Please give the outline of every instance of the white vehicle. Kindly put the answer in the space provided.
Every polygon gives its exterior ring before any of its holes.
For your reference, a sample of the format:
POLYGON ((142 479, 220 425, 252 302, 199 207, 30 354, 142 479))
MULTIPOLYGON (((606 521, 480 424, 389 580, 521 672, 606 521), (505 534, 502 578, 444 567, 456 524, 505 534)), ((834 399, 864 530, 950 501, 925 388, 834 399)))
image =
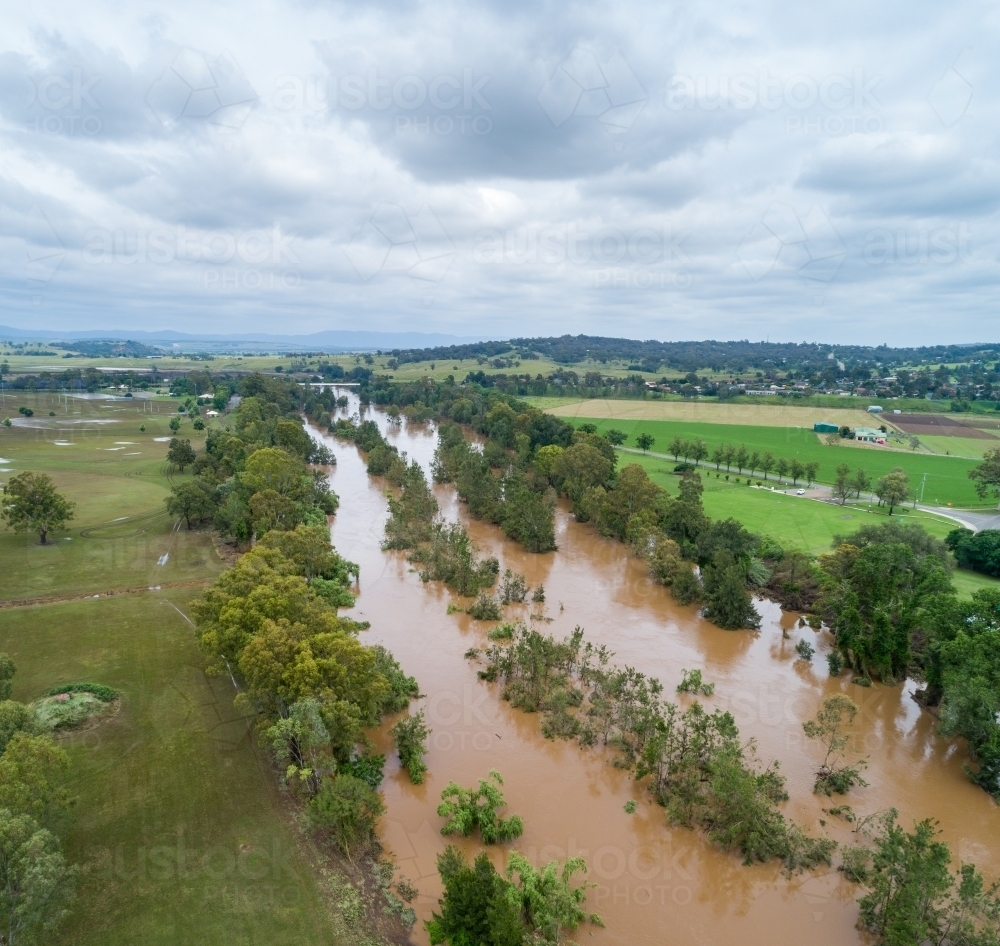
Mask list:
POLYGON ((801 488, 797 490, 796 491, 796 495, 797 495, 801 496, 805 494, 806 490, 801 488))

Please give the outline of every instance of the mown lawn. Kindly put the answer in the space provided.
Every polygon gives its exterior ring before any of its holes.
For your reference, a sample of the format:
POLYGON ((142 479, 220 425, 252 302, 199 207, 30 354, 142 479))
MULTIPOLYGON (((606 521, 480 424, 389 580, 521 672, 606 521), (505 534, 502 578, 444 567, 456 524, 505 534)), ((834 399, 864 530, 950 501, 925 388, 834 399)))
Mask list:
POLYGON ((750 451, 771 452, 775 457, 819 462, 818 481, 832 483, 837 465, 846 463, 853 469, 863 467, 874 479, 887 473, 895 467, 901 467, 909 474, 911 485, 919 491, 925 473, 927 482, 923 489, 923 502, 930 504, 948 504, 965 507, 982 506, 967 473, 977 464, 975 460, 886 450, 874 447, 826 445, 810 429, 694 423, 681 421, 616 420, 573 418, 573 424, 594 423, 600 432, 613 427, 628 434, 627 446, 634 446, 637 434, 648 433, 654 437, 653 451, 666 454, 674 437, 690 440, 703 439, 710 451, 723 444, 746 445, 750 451))
POLYGON ((80 946, 143 946, 338 943, 312 861, 275 797, 274 783, 248 738, 247 723, 232 709, 233 687, 228 677, 206 678, 192 628, 174 608, 186 609, 193 593, 186 590, 0 610, 0 649, 10 653, 18 667, 13 698, 29 702, 57 684, 82 680, 110 685, 122 692, 120 713, 94 730, 62 739, 71 757, 71 790, 77 799, 65 846, 68 858, 83 867, 78 900, 68 925, 50 943, 80 946))

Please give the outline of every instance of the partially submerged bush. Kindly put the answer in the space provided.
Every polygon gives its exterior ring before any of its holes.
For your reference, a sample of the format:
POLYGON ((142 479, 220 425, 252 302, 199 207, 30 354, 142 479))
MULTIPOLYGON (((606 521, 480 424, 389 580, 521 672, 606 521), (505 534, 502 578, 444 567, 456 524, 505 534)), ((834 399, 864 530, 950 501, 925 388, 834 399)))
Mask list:
POLYGON ((503 615, 500 603, 494 595, 482 591, 473 603, 468 609, 468 614, 477 620, 497 620, 501 619, 503 615))

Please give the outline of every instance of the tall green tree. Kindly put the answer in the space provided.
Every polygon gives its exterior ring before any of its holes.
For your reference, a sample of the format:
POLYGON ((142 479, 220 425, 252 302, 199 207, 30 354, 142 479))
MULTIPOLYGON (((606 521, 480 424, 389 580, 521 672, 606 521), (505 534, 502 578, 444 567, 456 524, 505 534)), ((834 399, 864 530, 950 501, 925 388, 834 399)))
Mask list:
POLYGON ((31 532, 38 534, 41 544, 46 544, 48 533, 62 529, 74 516, 75 504, 58 493, 51 478, 45 474, 26 471, 10 478, 4 487, 0 516, 16 534, 31 532))
POLYGON ((986 499, 992 492, 993 498, 1000 497, 1000 447, 985 451, 981 463, 968 472, 969 477, 974 480, 977 493, 981 499, 986 499))
POLYGON ((200 480, 181 482, 172 487, 171 495, 164 500, 169 515, 184 518, 188 530, 192 529, 194 524, 212 518, 216 507, 216 490, 208 484, 200 480))
POLYGON ((847 463, 838 465, 836 472, 837 476, 833 488, 833 495, 843 505, 850 496, 853 487, 850 478, 850 467, 847 463))
POLYGON ((892 515, 894 507, 903 503, 910 497, 909 478, 905 471, 901 468, 894 468, 890 473, 878 479, 875 488, 875 492, 881 502, 888 506, 890 516, 892 515))
POLYGON ((850 741, 849 727, 857 716, 858 706, 845 694, 836 694, 825 699, 815 718, 803 723, 803 731, 807 737, 818 741, 826 751, 816 775, 814 791, 828 795, 833 793, 844 794, 854 785, 867 786, 866 782, 861 778, 860 771, 866 764, 866 759, 848 765, 843 753, 850 741))
POLYGON ((196 459, 196 454, 189 440, 184 440, 174 437, 169 442, 167 454, 167 461, 178 468, 179 471, 183 474, 185 468, 193 464, 196 459))
POLYGON ((416 714, 399 721, 389 732, 393 738, 401 764, 406 770, 412 783, 422 785, 427 768, 424 758, 427 752, 426 741, 431 732, 426 723, 423 709, 416 714))
POLYGON ((8 946, 50 943, 56 930, 67 917, 74 898, 78 870, 67 864, 55 836, 26 814, 15 814, 5 808, 0 808, 0 942, 8 946))

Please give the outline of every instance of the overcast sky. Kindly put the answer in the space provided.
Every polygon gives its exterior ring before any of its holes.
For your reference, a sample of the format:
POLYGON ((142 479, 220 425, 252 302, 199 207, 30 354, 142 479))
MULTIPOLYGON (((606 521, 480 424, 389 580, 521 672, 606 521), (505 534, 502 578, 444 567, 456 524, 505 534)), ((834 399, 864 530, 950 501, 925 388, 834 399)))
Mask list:
POLYGON ((119 2, 57 3, 5 4, 0 66, 0 323, 19 327, 301 333, 330 329, 432 331, 491 337, 579 333, 667 339, 839 340, 881 344, 997 341, 1000 172, 1000 7, 987 3, 695 4, 550 3, 418 4, 119 2))

